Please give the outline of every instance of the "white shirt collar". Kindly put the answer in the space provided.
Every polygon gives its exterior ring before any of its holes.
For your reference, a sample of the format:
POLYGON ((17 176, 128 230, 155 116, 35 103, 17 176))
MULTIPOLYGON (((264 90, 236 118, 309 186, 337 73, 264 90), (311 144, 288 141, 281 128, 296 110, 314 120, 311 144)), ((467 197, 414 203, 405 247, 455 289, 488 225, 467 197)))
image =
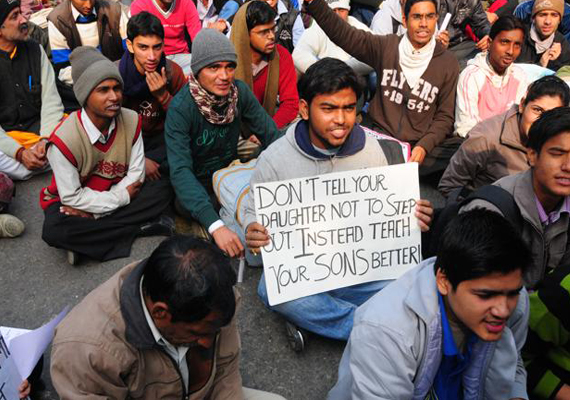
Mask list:
POLYGON ((199 16, 200 19, 203 20, 207 17, 211 17, 213 14, 213 0, 208 0, 207 6, 205 6, 201 0, 197 0, 197 9, 199 16))
MULTIPOLYGON (((78 16, 83 15, 72 5, 74 4, 71 4, 71 8, 72 14, 74 21, 76 21, 78 17, 78 16)), ((92 9, 92 14, 97 15, 95 8, 92 9)))
MULTIPOLYGON (((84 129, 85 129, 89 137, 91 144, 95 144, 97 141, 101 141, 102 143, 106 143, 107 139, 99 130, 93 123, 90 119, 85 109, 83 107, 81 113, 82 120, 84 129)), ((110 124, 108 132, 111 133, 115 128, 116 123, 114 118, 110 124)))
POLYGON ((145 303, 143 293, 143 283, 144 275, 140 281, 139 285, 140 297, 144 314, 148 325, 157 344, 163 348, 166 353, 176 361, 186 389, 189 387, 189 374, 188 365, 186 359, 186 355, 189 349, 189 346, 174 346, 164 338, 154 323, 145 303))
POLYGON ((158 11, 162 14, 164 18, 169 18, 169 17, 174 9, 175 9, 176 4, 176 0, 173 1, 169 9, 166 11, 163 10, 156 1, 157 0, 152 0, 153 5, 155 6, 158 11))
POLYGON ((158 344, 164 346, 168 345, 172 346, 162 335, 155 325, 145 303, 143 293, 143 288, 142 286, 144 277, 142 277, 139 284, 140 286, 140 295, 143 311, 147 322, 155 340, 158 344))

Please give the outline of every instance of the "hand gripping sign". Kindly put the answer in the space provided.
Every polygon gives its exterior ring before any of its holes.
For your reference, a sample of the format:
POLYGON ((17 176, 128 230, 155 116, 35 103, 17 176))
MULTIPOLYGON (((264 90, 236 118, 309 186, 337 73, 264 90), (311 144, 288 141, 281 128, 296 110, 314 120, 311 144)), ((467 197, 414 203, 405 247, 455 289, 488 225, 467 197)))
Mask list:
POLYGON ((416 202, 420 195, 417 162, 377 168, 364 169, 254 185, 257 221, 268 229, 271 240, 262 250, 265 279, 270 306, 311 295, 366 282, 396 278, 421 261, 421 233, 414 214, 416 202))

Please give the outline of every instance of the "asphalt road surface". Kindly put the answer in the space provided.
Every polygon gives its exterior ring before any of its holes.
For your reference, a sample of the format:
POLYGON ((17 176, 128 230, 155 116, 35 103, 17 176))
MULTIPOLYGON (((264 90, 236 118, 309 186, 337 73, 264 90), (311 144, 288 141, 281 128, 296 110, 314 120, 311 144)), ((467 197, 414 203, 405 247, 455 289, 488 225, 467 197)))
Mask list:
MULTIPOLYGON (((26 231, 21 237, 14 239, 0 239, 0 325, 32 329, 37 328, 55 316, 67 305, 73 306, 92 290, 130 262, 147 257, 163 238, 159 237, 136 239, 130 257, 107 262, 83 261, 76 267, 68 265, 64 251, 50 247, 41 240, 43 213, 38 202, 40 189, 48 184, 51 177, 49 173, 17 184, 16 196, 9 211, 23 220, 26 225, 26 231)), ((244 386, 275 392, 291 400, 309 400, 324 399, 328 391, 336 381, 337 369, 344 346, 342 342, 311 336, 304 352, 298 354, 288 348, 283 320, 265 308, 257 296, 256 289, 262 270, 249 268, 245 271, 244 282, 239 285, 243 301, 238 316, 242 344, 241 369, 244 386)), ((49 377, 49 352, 48 348, 43 374, 46 390, 35 398, 41 399, 58 399, 49 377)), ((422 186, 422 196, 441 206, 441 198, 434 189, 422 186)))

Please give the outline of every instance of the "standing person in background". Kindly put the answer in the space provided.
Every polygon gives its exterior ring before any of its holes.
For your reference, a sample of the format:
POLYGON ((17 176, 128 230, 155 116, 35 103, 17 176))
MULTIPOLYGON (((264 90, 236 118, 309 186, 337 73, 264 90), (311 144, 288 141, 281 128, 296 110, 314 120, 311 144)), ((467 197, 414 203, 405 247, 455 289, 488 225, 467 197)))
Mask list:
POLYGON ((192 42, 201 28, 201 24, 196 6, 192 0, 135 0, 131 6, 131 17, 143 11, 146 11, 158 17, 165 30, 164 50, 168 58, 178 64, 187 76, 191 71, 191 53, 187 39, 187 34, 192 42))

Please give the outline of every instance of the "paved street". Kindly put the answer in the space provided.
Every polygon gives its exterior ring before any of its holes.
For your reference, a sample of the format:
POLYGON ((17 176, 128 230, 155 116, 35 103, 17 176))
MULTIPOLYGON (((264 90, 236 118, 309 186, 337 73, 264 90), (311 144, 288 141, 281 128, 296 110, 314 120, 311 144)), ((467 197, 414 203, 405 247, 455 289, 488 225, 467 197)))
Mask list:
MULTIPOLYGON (((0 306, 1 314, 0 325, 28 328, 37 328, 52 318, 66 305, 75 305, 89 292, 129 262, 146 257, 163 238, 144 238, 136 240, 130 257, 103 263, 93 262, 83 262, 76 268, 67 264, 64 251, 49 247, 41 239, 43 214, 38 204, 39 190, 48 183, 51 173, 17 185, 17 194, 10 211, 26 223, 26 231, 21 238, 0 240, 0 306)), ((262 270, 248 269, 240 289, 244 300, 238 316, 242 343, 241 371, 245 386, 276 392, 291 400, 308 400, 323 399, 336 380, 337 367, 343 350, 343 343, 310 336, 308 348, 299 355, 289 349, 286 342, 283 322, 279 317, 266 310, 257 297, 256 288, 262 270)), ((49 368, 45 366, 43 376, 47 389, 40 399, 58 399, 49 379, 49 368)), ((439 196, 432 188, 422 188, 422 197, 441 203, 439 196)), ((49 366, 49 349, 45 355, 49 366)))

